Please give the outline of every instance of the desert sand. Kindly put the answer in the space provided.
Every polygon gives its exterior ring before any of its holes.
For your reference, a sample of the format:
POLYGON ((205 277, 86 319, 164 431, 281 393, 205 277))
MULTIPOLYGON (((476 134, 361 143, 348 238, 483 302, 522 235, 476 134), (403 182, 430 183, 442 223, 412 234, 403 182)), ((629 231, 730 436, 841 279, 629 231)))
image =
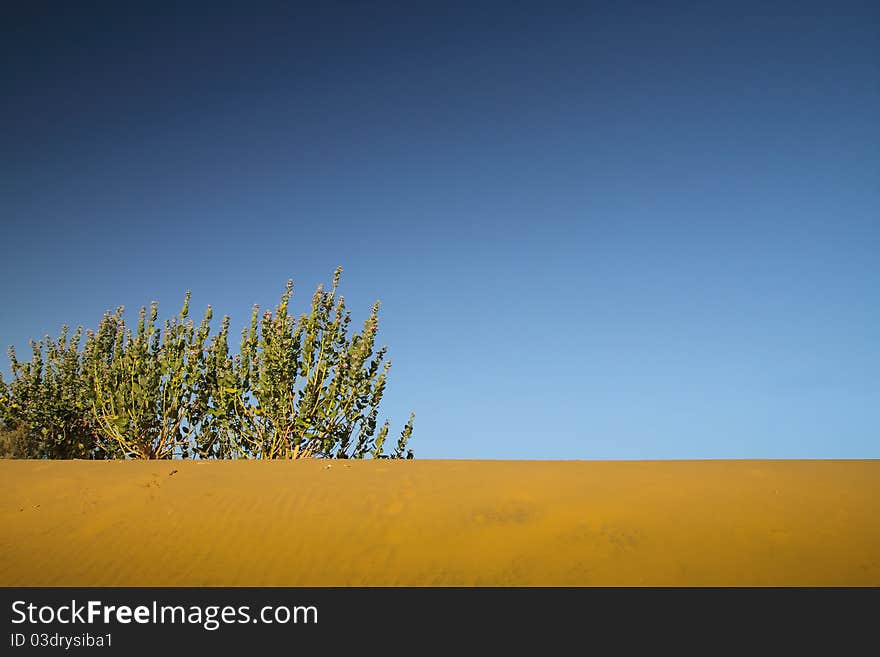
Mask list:
POLYGON ((0 461, 0 586, 451 586, 564 585, 681 586, 880 585, 880 461, 334 461, 306 460, 291 462, 109 461, 0 461))

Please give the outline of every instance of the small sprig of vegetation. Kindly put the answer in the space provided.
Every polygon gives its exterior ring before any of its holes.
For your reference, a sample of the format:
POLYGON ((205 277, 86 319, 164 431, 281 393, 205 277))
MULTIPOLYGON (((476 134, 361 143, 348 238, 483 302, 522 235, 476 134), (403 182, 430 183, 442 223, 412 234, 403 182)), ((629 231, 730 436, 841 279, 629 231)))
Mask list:
POLYGON ((123 306, 105 314, 95 331, 77 328, 71 337, 66 325, 57 340, 32 341, 32 360, 22 363, 10 347, 12 379, 8 384, 0 377, 0 418, 5 455, 32 458, 220 458, 413 458, 407 446, 414 427, 412 413, 392 450, 386 449, 390 421, 378 425, 379 405, 385 390, 390 364, 385 346, 376 348, 379 303, 374 304, 360 331, 350 332, 351 314, 338 290, 342 268, 336 269, 330 291, 318 285, 308 313, 295 317, 288 311, 294 285, 290 280, 273 312, 254 307, 249 325, 242 331, 239 353, 232 354, 229 342, 230 317, 222 318, 219 331, 211 337, 212 310, 209 305, 197 326, 189 316, 190 294, 186 294, 181 311, 159 328, 157 303, 141 308, 135 328, 126 327, 123 306))

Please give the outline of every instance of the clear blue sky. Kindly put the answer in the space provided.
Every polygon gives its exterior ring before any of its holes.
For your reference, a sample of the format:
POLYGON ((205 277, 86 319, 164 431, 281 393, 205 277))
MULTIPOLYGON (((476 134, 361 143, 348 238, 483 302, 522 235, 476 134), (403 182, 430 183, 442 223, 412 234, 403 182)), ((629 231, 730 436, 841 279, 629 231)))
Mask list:
POLYGON ((236 8, 114 3, 82 9, 75 3, 18 3, 29 8, 0 15, 2 275, 0 341, 27 353, 27 341, 68 324, 94 326, 104 310, 122 303, 132 309, 157 298, 163 317, 175 313, 186 288, 199 312, 209 303, 241 329, 252 303, 275 304, 287 278, 295 279, 299 311, 338 263, 344 267, 343 292, 358 321, 381 298, 380 336, 395 363, 382 407, 399 431, 411 407, 418 414, 412 446, 419 458, 880 458, 880 9, 876 2, 527 3, 318 3, 321 9, 243 2, 236 8))

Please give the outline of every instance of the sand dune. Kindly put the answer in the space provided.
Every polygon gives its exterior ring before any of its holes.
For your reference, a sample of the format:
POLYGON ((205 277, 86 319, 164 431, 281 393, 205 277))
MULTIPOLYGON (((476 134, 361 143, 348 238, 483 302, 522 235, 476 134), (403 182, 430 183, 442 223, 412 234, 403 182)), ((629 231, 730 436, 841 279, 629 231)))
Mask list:
POLYGON ((0 461, 0 585, 101 586, 615 585, 880 585, 880 461, 409 461, 335 462, 309 460, 294 462, 166 462, 0 461))

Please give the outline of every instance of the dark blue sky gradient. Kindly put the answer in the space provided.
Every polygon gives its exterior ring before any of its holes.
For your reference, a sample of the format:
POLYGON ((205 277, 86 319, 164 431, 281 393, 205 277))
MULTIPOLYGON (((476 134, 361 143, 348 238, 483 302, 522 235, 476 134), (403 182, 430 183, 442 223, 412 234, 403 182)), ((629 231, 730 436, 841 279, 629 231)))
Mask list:
POLYGON ((359 322, 377 297, 383 301, 380 330, 394 363, 383 407, 399 430, 411 407, 417 414, 413 447, 420 458, 745 458, 880 457, 880 11, 876 2, 531 3, 320 3, 320 9, 277 3, 164 5, 44 3, 1 15, 0 187, 3 245, 0 341, 27 355, 27 339, 57 333, 61 323, 95 325, 106 308, 159 301, 163 317, 175 313, 187 288, 199 313, 208 302, 242 328, 252 304, 274 305, 288 277, 295 278, 298 312, 338 263, 344 266, 343 292, 359 322))

